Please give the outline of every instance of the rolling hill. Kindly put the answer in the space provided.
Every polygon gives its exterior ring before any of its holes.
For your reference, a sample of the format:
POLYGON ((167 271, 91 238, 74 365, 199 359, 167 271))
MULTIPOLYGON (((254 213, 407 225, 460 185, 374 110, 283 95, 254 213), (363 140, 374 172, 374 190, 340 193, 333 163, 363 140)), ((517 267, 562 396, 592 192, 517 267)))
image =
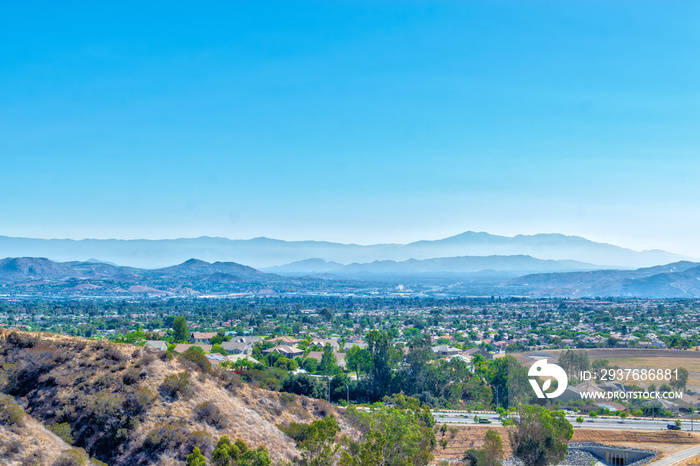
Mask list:
POLYGON ((532 296, 541 296, 632 297, 677 298, 700 298, 700 263, 682 261, 660 266, 628 270, 603 270, 584 272, 537 274, 520 277, 508 282, 506 286, 532 296))
MULTIPOLYGON (((71 448, 75 449, 73 455, 92 458, 113 465, 158 464, 184 464, 185 457, 196 445, 209 457, 217 440, 224 434, 234 441, 240 438, 251 448, 265 447, 274 462, 288 461, 299 455, 295 443, 276 426, 294 422, 309 422, 329 414, 335 414, 346 431, 352 432, 334 407, 324 401, 262 389, 243 382, 239 376, 229 372, 197 366, 184 358, 145 348, 49 334, 37 335, 0 329, 0 365, 7 368, 0 382, 0 409, 7 410, 8 406, 18 414, 9 422, 0 424, 0 449, 3 453, 2 464, 58 464, 57 458, 71 448), (63 438, 70 439, 71 446, 46 430, 58 424, 63 438)), ((61 462, 60 464, 86 464, 86 462, 61 462)))

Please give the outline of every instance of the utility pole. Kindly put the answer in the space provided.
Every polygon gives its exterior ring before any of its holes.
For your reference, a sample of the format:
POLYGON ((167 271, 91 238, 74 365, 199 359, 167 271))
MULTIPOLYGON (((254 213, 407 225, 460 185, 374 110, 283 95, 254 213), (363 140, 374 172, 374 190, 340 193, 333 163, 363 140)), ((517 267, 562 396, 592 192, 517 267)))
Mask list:
POLYGON ((349 386, 350 385, 346 384, 347 397, 346 406, 349 406, 349 386))
POLYGON ((328 401, 330 404, 330 377, 328 377, 328 401))

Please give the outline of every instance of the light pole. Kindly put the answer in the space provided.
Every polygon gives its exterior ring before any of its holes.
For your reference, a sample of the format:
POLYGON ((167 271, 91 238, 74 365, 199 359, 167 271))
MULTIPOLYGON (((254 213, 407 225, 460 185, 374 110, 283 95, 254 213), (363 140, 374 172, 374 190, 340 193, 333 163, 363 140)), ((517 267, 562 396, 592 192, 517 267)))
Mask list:
POLYGON ((347 398, 346 402, 346 406, 349 406, 349 386, 350 385, 346 384, 347 398))
POLYGON ((695 431, 694 430, 694 425, 693 423, 695 411, 694 403, 691 403, 690 415, 691 421, 691 432, 695 431))

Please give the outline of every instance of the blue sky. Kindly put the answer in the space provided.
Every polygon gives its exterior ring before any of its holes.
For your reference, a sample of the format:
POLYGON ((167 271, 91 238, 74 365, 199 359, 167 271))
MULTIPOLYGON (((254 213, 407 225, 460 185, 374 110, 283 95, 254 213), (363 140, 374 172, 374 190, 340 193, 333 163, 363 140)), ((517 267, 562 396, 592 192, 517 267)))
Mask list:
POLYGON ((639 249, 661 248, 700 258, 700 87, 700 2, 658 2, 532 1, 378 2, 7 2, 0 7, 0 234, 11 236, 87 238, 267 237, 369 243, 438 238, 470 230, 509 235, 559 231, 639 249))

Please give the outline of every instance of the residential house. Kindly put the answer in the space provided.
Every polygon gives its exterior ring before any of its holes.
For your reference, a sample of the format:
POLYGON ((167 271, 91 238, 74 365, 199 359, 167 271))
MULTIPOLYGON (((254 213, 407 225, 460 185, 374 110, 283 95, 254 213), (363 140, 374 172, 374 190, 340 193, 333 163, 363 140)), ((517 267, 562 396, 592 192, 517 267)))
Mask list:
POLYGON ((261 364, 261 362, 249 356, 241 354, 233 354, 235 355, 230 355, 225 357, 229 362, 230 360, 233 364, 234 363, 240 360, 245 360, 249 361, 254 364, 261 364))
POLYGON ((263 351, 264 354, 268 354, 272 352, 278 352, 282 354, 289 359, 293 359, 303 355, 304 351, 296 347, 285 345, 280 345, 263 351))
POLYGON ((206 353, 212 350, 212 345, 204 344, 199 345, 189 344, 177 344, 174 349, 175 352, 179 353, 183 353, 189 349, 191 347, 196 346, 200 348, 206 353))
POLYGON ((230 341, 221 343, 220 347, 225 350, 229 354, 243 354, 248 356, 252 355, 253 345, 243 342, 236 342, 230 341))
POLYGON ((301 340, 296 339, 288 336, 279 336, 265 341, 270 342, 271 342, 275 344, 276 345, 295 345, 301 341, 301 340))
MULTIPOLYGON (((333 352, 333 353, 336 358, 336 364, 340 367, 344 369, 346 368, 345 353, 333 352)), ((322 351, 310 351, 306 358, 311 358, 316 360, 320 363, 322 359, 323 353, 322 351)))
POLYGON ((144 346, 146 348, 152 348, 161 351, 166 351, 168 346, 167 342, 158 340, 147 340, 144 346))
POLYGON ((261 337, 255 336, 236 336, 229 341, 223 342, 220 346, 230 354, 242 354, 251 356, 255 344, 264 341, 261 337))
POLYGON ((311 343, 311 346, 318 346, 325 347, 326 344, 330 344, 332 348, 335 352, 340 350, 340 346, 339 339, 330 339, 318 338, 314 338, 311 343))
POLYGON ((596 406, 600 408, 606 408, 610 410, 612 412, 618 412, 627 411, 627 408, 625 406, 613 401, 603 401, 605 402, 595 403, 595 407, 596 406))
POLYGON ((473 358, 475 354, 479 354, 481 355, 486 359, 493 359, 494 355, 491 353, 483 349, 479 348, 470 348, 466 350, 465 349, 464 354, 473 358))
POLYGON ((354 346, 356 346, 362 349, 366 349, 368 345, 366 344, 368 343, 362 340, 357 340, 350 342, 346 343, 344 347, 345 351, 354 346))
POLYGON ((447 345, 438 345, 431 348, 433 352, 441 356, 453 356, 459 354, 463 350, 447 345))
POLYGON ((207 354, 205 355, 206 357, 212 365, 213 366, 217 365, 226 360, 226 356, 216 353, 212 354, 207 354))
POLYGON ((194 344, 199 343, 203 343, 208 344, 212 338, 213 338, 218 334, 215 332, 191 332, 189 339, 190 343, 194 344))
POLYGON ((564 392, 560 395, 557 399, 563 402, 568 402, 577 400, 582 399, 581 392, 596 393, 602 393, 605 391, 592 382, 585 382, 574 386, 572 385, 568 385, 564 392))

